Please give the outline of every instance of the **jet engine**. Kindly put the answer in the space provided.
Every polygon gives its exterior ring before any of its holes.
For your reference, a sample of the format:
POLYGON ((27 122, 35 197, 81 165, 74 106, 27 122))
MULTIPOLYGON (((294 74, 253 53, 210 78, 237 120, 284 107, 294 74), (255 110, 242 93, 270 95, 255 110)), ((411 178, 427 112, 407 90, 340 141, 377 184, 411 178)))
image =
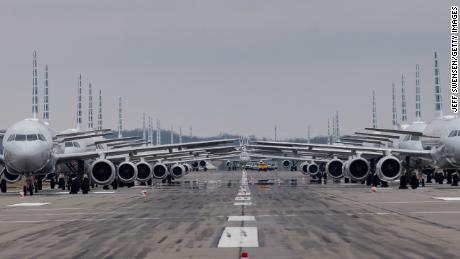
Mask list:
POLYGON ((19 181, 20 179, 21 181, 22 175, 17 175, 9 173, 6 169, 3 169, 2 173, 1 173, 4 177, 7 182, 10 183, 14 183, 19 181))
POLYGON ((136 179, 141 182, 145 182, 151 179, 153 170, 151 165, 148 163, 144 161, 143 161, 136 163, 137 171, 137 177, 136 179))
POLYGON ((376 173, 379 178, 383 181, 391 181, 396 180, 399 176, 400 178, 402 168, 400 160, 393 156, 388 156, 381 158, 378 162, 376 166, 376 173))
POLYGON ((200 160, 199 162, 199 166, 203 168, 205 168, 207 164, 208 163, 204 160, 200 160))
POLYGON ((158 163, 153 166, 153 177, 158 179, 162 179, 166 178, 168 173, 168 169, 167 169, 166 165, 165 165, 161 163, 158 163))
POLYGON ((345 171, 351 179, 358 182, 362 181, 366 179, 370 172, 370 166, 369 162, 365 159, 361 157, 356 157, 347 161, 344 165, 345 171))
POLYGON ((171 173, 173 177, 177 179, 182 177, 184 175, 185 171, 185 169, 183 165, 175 164, 177 165, 173 165, 170 169, 170 173, 171 173))
POLYGON ((325 168, 326 168, 326 172, 331 178, 335 179, 339 179, 343 177, 344 175, 343 167, 343 163, 341 160, 337 159, 333 159, 328 161, 325 168))
POLYGON ((299 167, 300 167, 301 171, 304 175, 309 175, 308 166, 309 166, 308 162, 305 162, 301 163, 299 167))
POLYGON ((111 161, 104 159, 98 159, 92 163, 90 168, 91 176, 92 179, 96 184, 101 185, 107 185, 112 183, 115 178, 116 174, 116 170, 114 165, 111 161))
POLYGON ((232 161, 228 160, 226 162, 226 167, 230 167, 231 166, 231 162, 232 161))
POLYGON ((191 165, 194 169, 197 169, 199 166, 199 162, 197 161, 193 161, 191 165))
POLYGON ((308 165, 307 170, 308 171, 310 175, 315 176, 319 173, 319 168, 318 164, 317 164, 313 162, 308 165))
POLYGON ((125 161, 118 166, 118 178, 121 182, 126 183, 130 183, 134 182, 137 178, 138 171, 137 166, 132 163, 133 162, 125 161))
POLYGON ((282 165, 286 168, 290 167, 291 165, 291 161, 289 160, 283 160, 282 163, 282 165))

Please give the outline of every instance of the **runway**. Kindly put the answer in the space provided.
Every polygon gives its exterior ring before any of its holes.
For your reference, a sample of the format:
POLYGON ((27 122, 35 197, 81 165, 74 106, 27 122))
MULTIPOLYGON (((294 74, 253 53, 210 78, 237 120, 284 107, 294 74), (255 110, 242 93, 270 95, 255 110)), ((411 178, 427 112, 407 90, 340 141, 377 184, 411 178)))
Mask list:
POLYGON ((445 185, 432 184, 416 190, 398 190, 396 185, 372 193, 369 187, 359 184, 313 184, 298 172, 287 172, 283 171, 263 173, 248 171, 246 176, 241 172, 209 171, 191 173, 170 186, 158 184, 153 187, 138 186, 131 188, 121 188, 115 191, 97 189, 87 195, 69 195, 57 190, 45 190, 32 197, 19 198, 15 192, 0 195, 0 253, 2 258, 232 258, 239 258, 241 251, 247 251, 251 258, 457 258, 460 242, 460 189, 445 185))

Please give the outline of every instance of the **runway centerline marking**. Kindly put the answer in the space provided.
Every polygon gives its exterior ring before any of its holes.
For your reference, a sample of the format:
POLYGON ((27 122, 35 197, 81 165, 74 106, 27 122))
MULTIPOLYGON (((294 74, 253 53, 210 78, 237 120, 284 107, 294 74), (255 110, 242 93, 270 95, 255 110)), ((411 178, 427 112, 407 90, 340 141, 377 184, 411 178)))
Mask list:
POLYGON ((255 217, 253 216, 249 216, 245 215, 247 216, 230 216, 228 217, 228 221, 255 221, 255 217))
POLYGON ((258 238, 258 232, 257 227, 226 227, 223 232, 219 241, 218 247, 259 247, 258 238))
POLYGON ((235 202, 234 205, 237 206, 251 206, 252 204, 252 202, 235 202))
POLYGON ((251 197, 240 197, 239 196, 235 197, 235 200, 238 201, 250 201, 251 199, 251 197))
POLYGON ((433 197, 433 199, 435 199, 447 201, 460 201, 460 197, 433 197))

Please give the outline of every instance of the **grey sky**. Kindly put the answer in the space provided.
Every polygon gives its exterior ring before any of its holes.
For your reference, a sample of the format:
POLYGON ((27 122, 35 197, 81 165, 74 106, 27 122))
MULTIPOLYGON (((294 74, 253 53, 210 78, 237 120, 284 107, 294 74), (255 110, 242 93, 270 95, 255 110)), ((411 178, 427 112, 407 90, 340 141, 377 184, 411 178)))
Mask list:
MULTIPOLYGON (((196 135, 214 135, 222 131, 233 133, 272 137, 274 124, 278 124, 281 138, 305 136, 310 123, 312 135, 325 134, 327 130, 327 120, 336 109, 341 112, 342 132, 350 132, 371 125, 371 91, 376 88, 378 121, 380 127, 391 127, 391 82, 397 83, 400 103, 400 80, 402 72, 406 75, 407 83, 409 121, 415 117, 415 64, 420 63, 422 76, 422 116, 425 121, 431 119, 434 113, 433 76, 433 50, 439 51, 442 89, 446 114, 448 109, 450 1, 402 1, 398 0, 376 1, 288 1, 253 0, 163 1, 31 1, 3 0, 0 4, 0 90, 0 128, 5 128, 19 119, 30 116, 32 51, 38 50, 40 83, 41 88, 45 63, 49 64, 50 82, 51 122, 56 129, 75 127, 76 92, 78 74, 83 73, 86 94, 88 81, 104 92, 104 126, 116 128, 117 97, 124 96, 125 128, 141 127, 142 111, 161 119, 163 128, 181 125, 186 133, 191 124, 196 135)), ((84 125, 87 125, 87 97, 85 97, 84 125)))

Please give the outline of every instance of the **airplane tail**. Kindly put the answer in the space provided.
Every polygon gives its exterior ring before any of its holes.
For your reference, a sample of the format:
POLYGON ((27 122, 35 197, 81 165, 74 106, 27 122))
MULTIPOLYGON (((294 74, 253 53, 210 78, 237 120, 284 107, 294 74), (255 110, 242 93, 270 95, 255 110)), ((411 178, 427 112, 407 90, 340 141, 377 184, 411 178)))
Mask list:
POLYGON ((90 82, 89 86, 89 90, 88 105, 88 127, 89 129, 93 129, 94 125, 93 124, 93 101, 92 90, 92 86, 90 82))
POLYGON ((38 119, 38 83, 37 64, 37 51, 34 51, 33 54, 33 84, 32 82, 33 88, 32 108, 32 118, 34 119, 38 119))
POLYGON ((49 99, 48 76, 48 65, 45 65, 45 74, 44 93, 44 112, 43 116, 44 122, 45 124, 49 124, 49 99))
POLYGON ((82 77, 80 73, 79 78, 78 92, 77 103, 77 129, 81 129, 82 125, 82 77))

